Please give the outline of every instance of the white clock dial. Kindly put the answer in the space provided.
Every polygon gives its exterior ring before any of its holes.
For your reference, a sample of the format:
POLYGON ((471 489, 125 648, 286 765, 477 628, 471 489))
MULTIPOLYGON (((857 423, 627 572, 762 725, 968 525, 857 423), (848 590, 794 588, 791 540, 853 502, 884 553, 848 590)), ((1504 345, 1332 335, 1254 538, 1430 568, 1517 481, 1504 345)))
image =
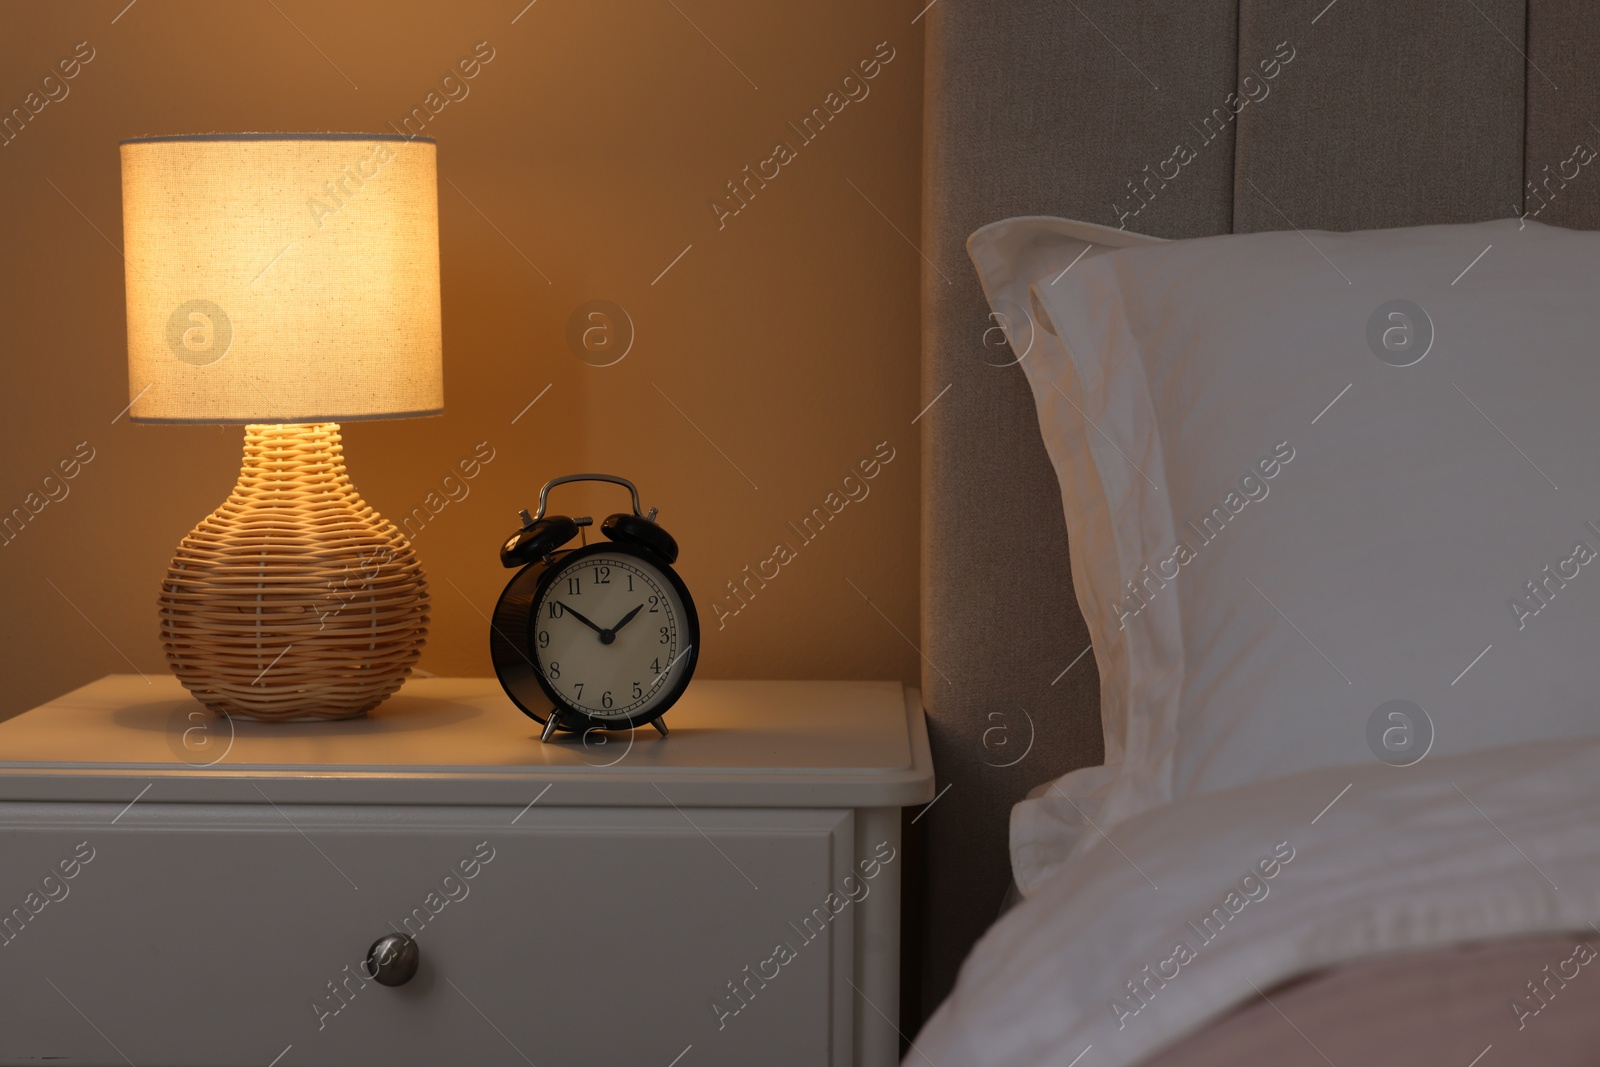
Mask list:
POLYGON ((531 622, 531 637, 537 668, 550 687, 575 709, 598 719, 618 719, 645 714, 672 690, 671 675, 685 665, 679 660, 689 651, 679 643, 687 612, 672 583, 648 562, 620 553, 588 556, 559 567, 550 578, 531 622))

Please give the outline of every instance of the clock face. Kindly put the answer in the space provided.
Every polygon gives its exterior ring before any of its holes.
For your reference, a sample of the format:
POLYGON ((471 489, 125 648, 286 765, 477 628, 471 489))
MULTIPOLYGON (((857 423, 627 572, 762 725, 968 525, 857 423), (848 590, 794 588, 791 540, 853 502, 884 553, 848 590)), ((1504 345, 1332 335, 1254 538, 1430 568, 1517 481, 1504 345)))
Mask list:
POLYGON ((560 563, 547 577, 529 619, 529 648, 547 688, 571 709, 601 721, 649 718, 652 709, 673 697, 680 688, 675 682, 691 664, 693 622, 675 583, 657 567, 636 555, 609 550, 560 563))

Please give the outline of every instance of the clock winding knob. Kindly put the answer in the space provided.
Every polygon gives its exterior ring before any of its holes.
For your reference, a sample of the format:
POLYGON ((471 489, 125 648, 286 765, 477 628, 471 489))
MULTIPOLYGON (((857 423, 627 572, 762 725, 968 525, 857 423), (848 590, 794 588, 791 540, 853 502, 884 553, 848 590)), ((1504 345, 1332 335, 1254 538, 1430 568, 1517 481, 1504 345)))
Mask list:
POLYGON ((398 934, 389 934, 375 941, 369 949, 366 959, 366 972, 380 984, 393 987, 405 984, 416 975, 420 959, 420 953, 416 943, 411 937, 398 934))

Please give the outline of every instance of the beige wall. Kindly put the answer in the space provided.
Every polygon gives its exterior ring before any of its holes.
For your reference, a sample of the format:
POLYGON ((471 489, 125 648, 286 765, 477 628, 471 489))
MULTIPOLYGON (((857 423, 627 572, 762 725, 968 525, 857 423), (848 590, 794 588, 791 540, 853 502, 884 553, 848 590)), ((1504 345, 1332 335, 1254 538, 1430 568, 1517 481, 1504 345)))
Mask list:
MULTIPOLYGON (((0 153, 0 513, 22 504, 83 441, 95 457, 0 552, 0 717, 112 671, 164 672, 155 613, 155 593, 175 542, 229 492, 243 439, 239 427, 135 427, 116 415, 127 404, 118 139, 142 134, 223 131, 387 130, 439 88, 441 78, 483 41, 494 55, 422 132, 438 138, 447 414, 441 418, 346 427, 352 477, 374 507, 396 519, 418 505, 483 440, 496 458, 413 539, 432 580, 433 631, 420 666, 440 674, 489 674, 484 617, 506 579, 495 549, 547 478, 589 469, 630 476, 683 547, 681 567, 705 626, 702 676, 914 678, 917 611, 917 350, 918 202, 921 42, 916 3, 743 4, 732 0, 539 0, 512 22, 524 3, 218 3, 97 1, 0 7, 0 110, 19 106, 81 41, 94 56, 0 153), (590 367, 567 348, 567 320, 580 303, 601 298, 624 307, 636 325, 633 349, 614 367, 590 367), (791 530, 883 442, 894 460, 807 545, 791 530), (809 145, 791 129, 881 45, 891 58, 809 145), (719 220, 710 203, 784 140, 796 155, 738 214, 719 220), (782 542, 797 555, 739 614, 717 620, 728 583, 782 542)), ((556 498, 569 513, 609 514, 625 499, 599 489, 556 498)))

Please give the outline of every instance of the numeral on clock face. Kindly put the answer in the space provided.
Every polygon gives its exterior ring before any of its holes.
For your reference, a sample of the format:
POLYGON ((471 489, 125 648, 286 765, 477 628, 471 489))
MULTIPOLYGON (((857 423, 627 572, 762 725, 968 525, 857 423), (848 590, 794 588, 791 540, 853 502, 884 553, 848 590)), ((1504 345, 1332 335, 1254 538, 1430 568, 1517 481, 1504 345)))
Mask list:
POLYGON ((620 719, 645 714, 673 688, 672 678, 681 655, 680 624, 688 614, 673 582, 645 560, 619 553, 615 558, 588 556, 556 572, 543 586, 543 606, 534 616, 540 621, 533 640, 535 662, 547 685, 568 705, 596 719, 620 719))

